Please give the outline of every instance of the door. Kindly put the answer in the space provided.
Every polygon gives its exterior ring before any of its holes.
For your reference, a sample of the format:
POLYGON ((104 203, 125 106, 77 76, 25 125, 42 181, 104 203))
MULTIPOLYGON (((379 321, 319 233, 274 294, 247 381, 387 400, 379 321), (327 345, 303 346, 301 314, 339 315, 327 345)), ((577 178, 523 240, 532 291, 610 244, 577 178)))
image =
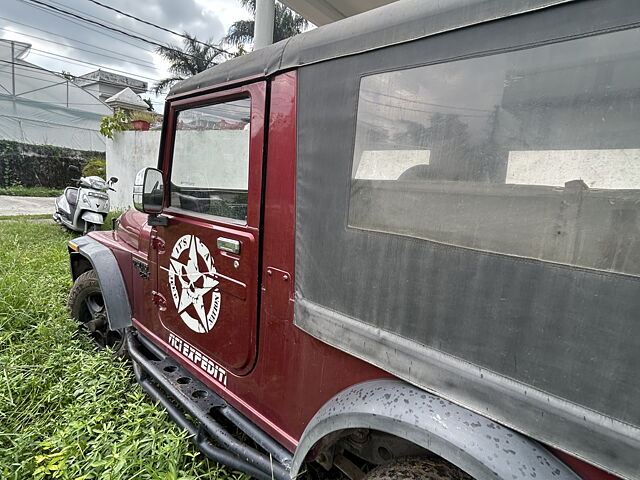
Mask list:
POLYGON ((157 253, 156 296, 158 323, 170 345, 206 371, 203 361, 211 369, 221 367, 238 375, 246 374, 252 367, 256 354, 261 197, 264 130, 265 83, 261 82, 223 92, 172 102, 169 112, 163 167, 167 185, 164 216, 168 217, 168 225, 155 227, 152 236, 157 253))

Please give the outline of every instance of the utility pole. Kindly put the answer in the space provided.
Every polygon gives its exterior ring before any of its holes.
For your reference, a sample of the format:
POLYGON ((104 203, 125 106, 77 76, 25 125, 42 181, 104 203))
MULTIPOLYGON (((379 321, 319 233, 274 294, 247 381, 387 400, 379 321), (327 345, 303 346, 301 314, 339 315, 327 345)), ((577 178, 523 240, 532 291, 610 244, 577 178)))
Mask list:
POLYGON ((15 45, 14 41, 11 41, 11 56, 12 78, 12 95, 14 98, 16 93, 15 88, 15 45))
POLYGON ((254 28, 254 51, 273 43, 274 20, 275 12, 275 0, 256 0, 256 6, 254 28))

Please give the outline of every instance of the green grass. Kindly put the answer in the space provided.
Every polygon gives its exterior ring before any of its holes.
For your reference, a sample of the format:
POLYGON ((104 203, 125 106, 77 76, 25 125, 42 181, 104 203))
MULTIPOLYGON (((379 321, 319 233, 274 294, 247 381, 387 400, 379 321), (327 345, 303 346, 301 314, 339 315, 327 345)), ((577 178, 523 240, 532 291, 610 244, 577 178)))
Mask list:
POLYGON ((0 215, 0 220, 19 220, 23 219, 28 220, 33 220, 52 219, 52 214, 37 214, 35 215, 0 215))
POLYGON ((16 196, 39 197, 54 197, 60 195, 64 189, 56 189, 44 187, 26 187, 19 185, 15 186, 5 187, 0 187, 0 195, 16 196))
POLYGON ((62 232, 57 225, 18 220, 0 222, 0 479, 61 479, 78 480, 101 479, 244 479, 240 474, 232 474, 198 454, 189 443, 185 433, 171 422, 163 409, 151 403, 133 378, 129 364, 112 356, 108 351, 98 351, 84 338, 77 335, 74 323, 69 319, 65 307, 66 299, 70 286, 66 242, 75 235, 62 232))

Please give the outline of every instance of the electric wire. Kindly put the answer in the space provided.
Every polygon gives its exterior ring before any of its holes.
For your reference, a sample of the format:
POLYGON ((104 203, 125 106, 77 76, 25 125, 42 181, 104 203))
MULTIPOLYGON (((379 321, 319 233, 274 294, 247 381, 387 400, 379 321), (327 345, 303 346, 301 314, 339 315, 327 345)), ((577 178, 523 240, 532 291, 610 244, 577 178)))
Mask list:
MULTIPOLYGON (((140 36, 108 25, 64 9, 55 6, 39 0, 26 0, 27 2, 43 6, 47 8, 78 19, 101 27, 113 31, 158 47, 171 50, 182 55, 193 56, 184 52, 167 46, 153 40, 150 40, 140 36)), ((216 47, 212 47, 213 49, 221 53, 230 54, 223 49, 216 47)))
MULTIPOLYGON (((73 63, 93 66, 101 69, 106 68, 99 64, 82 60, 76 58, 50 52, 43 50, 37 49, 32 47, 32 50, 40 55, 51 57, 51 56, 56 57, 62 58, 73 63)), ((111 67, 107 67, 109 70, 131 76, 134 76, 142 78, 153 81, 158 81, 158 79, 129 71, 122 70, 111 67)))
POLYGON ((25 4, 33 8, 35 8, 66 21, 74 24, 86 30, 112 39, 116 41, 150 53, 154 53, 154 50, 146 48, 139 43, 134 43, 127 40, 121 36, 116 36, 102 30, 94 26, 86 25, 79 21, 57 12, 45 8, 39 5, 32 4, 25 0, 15 0, 25 4))
MULTIPOLYGON (((32 65, 24 64, 0 59, 1 63, 11 64, 15 65, 19 68, 22 67, 35 70, 45 74, 52 74, 61 78, 65 77, 62 73, 56 72, 32 65)), ((29 75, 22 73, 14 72, 13 74, 18 77, 34 79, 43 82, 51 82, 51 84, 43 88, 50 88, 57 85, 65 83, 63 82, 54 82, 45 78, 29 75)), ((76 83, 72 80, 69 80, 74 87, 87 92, 100 103, 104 104, 104 102, 94 94, 101 94, 101 91, 83 86, 76 83)), ((137 94, 148 94, 150 95, 154 93, 153 89, 148 89, 137 94)), ((163 106, 164 102, 151 100, 152 104, 163 106)), ((0 87, 7 91, 10 96, 11 92, 0 83, 0 87)), ((95 105, 95 103, 87 104, 69 102, 69 104, 74 103, 80 105, 95 105)), ((18 96, 23 95, 24 92, 17 95, 18 96)), ((65 104, 68 102, 57 102, 65 104)), ((26 99, 30 101, 36 101, 34 100, 26 99)), ((50 102, 42 102, 46 104, 50 102)))
MULTIPOLYGON (((125 12, 116 8, 102 3, 96 0, 87 0, 104 8, 111 10, 117 13, 140 22, 153 27, 186 39, 189 39, 189 37, 185 35, 175 31, 158 25, 125 12)), ((199 44, 222 51, 223 52, 229 54, 229 52, 218 47, 212 45, 205 42, 202 42, 196 39, 195 41, 199 44)))
MULTIPOLYGON (((34 38, 73 49, 109 58, 123 62, 126 62, 146 68, 150 68, 157 69, 153 64, 149 63, 144 64, 102 53, 85 49, 79 47, 73 46, 60 42, 29 34, 19 33, 21 35, 28 36, 26 37, 34 38)), ((13 33, 18 33, 8 29, 0 27, 0 30, 7 31, 13 33)), ((101 49, 106 51, 106 49, 101 49)))
MULTIPOLYGON (((64 73, 46 69, 42 67, 37 66, 26 63, 14 62, 7 60, 0 59, 0 63, 4 63, 30 69, 44 73, 51 74, 66 78, 64 73)), ((46 80, 39 77, 30 76, 23 74, 19 74, 26 77, 45 81, 46 80)), ((72 77, 82 80, 93 80, 79 76, 77 77, 72 75, 72 77)), ((141 93, 153 93, 153 90, 149 88, 141 93)), ((91 90, 80 85, 76 85, 86 90, 91 90)), ((73 79, 69 81, 73 81, 73 79)))
MULTIPOLYGON (((62 8, 66 8, 80 15, 85 15, 95 20, 106 23, 114 27, 118 28, 122 28, 121 24, 115 22, 89 13, 59 2, 55 0, 47 0, 48 3, 56 5, 62 8)), ((127 28, 130 32, 152 40, 158 42, 162 43, 162 40, 150 36, 145 33, 143 33, 127 28)))
MULTIPOLYGON (((51 82, 52 84, 47 86, 47 88, 60 84, 64 84, 68 80, 75 87, 81 89, 85 91, 99 94, 104 93, 99 90, 90 88, 86 86, 80 85, 76 83, 74 79, 67 79, 61 82, 54 82, 45 78, 29 75, 22 73, 14 72, 13 74, 20 77, 34 79, 43 82, 51 82)), ((62 73, 46 70, 43 69, 43 73, 52 74, 57 76, 61 78, 65 78, 62 73)), ((146 90, 138 93, 138 95, 143 94, 152 94, 154 90, 150 89, 146 90)), ((26 65, 15 63, 19 67, 26 67, 26 65)), ((10 61, 0 60, 0 62, 7 63, 11 63, 10 61)), ((153 102, 156 103, 161 104, 164 102, 153 102)), ((82 77, 77 77, 81 80, 83 80, 82 77)), ((85 80, 91 80, 90 78, 85 80)))
MULTIPOLYGON (((46 30, 25 24, 12 19, 0 16, 0 19, 19 25, 51 35, 61 38, 97 49, 114 53, 123 57, 144 62, 145 60, 139 57, 136 57, 122 53, 113 51, 113 49, 109 49, 79 40, 46 30)), ((38 37, 34 35, 5 29, 14 33, 48 41, 50 40, 42 37, 38 37)), ((104 35, 105 33, 88 27, 77 22, 73 21, 73 23, 90 30, 104 35)), ((154 51, 146 49, 142 47, 136 47, 145 52, 154 53, 154 51)), ((115 37, 108 35, 109 38, 120 40, 115 37)), ((134 44, 126 43, 129 45, 135 46, 134 44)), ((72 21, 70 18, 65 20, 72 21)))

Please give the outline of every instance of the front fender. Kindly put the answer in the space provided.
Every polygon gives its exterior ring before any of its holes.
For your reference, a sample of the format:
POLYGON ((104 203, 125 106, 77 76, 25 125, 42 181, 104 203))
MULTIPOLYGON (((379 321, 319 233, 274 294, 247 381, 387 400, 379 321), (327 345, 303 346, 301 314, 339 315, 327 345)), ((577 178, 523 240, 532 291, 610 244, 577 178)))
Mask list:
POLYGON ((83 236, 69 242, 72 277, 76 279, 78 275, 74 267, 79 263, 74 261, 73 255, 78 255, 87 260, 96 273, 103 297, 110 329, 116 330, 131 326, 131 308, 124 280, 117 261, 111 250, 95 240, 87 236, 83 236))
POLYGON ((103 224, 104 222, 104 217, 102 214, 90 211, 86 211, 82 212, 81 217, 85 222, 89 222, 95 224, 103 224))
POLYGON ((295 453, 292 465, 292 479, 298 474, 307 455, 316 443, 331 433, 354 428, 367 428, 389 433, 412 442, 436 454, 457 466, 478 480, 506 480, 534 478, 564 480, 579 480, 578 476, 540 444, 487 418, 399 380, 376 380, 359 384, 342 391, 323 406, 313 418, 305 430, 295 453))

